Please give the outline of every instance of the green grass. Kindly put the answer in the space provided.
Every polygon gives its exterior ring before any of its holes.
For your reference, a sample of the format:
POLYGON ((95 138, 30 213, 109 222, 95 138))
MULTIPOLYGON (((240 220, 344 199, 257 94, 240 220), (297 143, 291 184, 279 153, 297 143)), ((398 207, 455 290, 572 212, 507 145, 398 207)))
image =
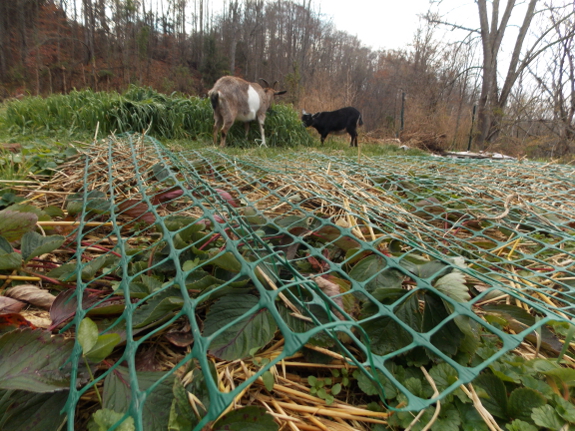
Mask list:
MULTIPOLYGON (((401 156, 427 156, 428 154, 418 149, 414 149, 404 150, 395 145, 385 144, 381 145, 377 144, 373 144, 361 145, 361 132, 359 138, 360 150, 349 147, 349 140, 344 137, 334 136, 333 138, 329 137, 322 146, 320 143, 319 136, 313 131, 308 131, 312 144, 303 148, 297 144, 292 147, 285 146, 277 147, 262 147, 252 141, 247 143, 241 138, 238 146, 238 141, 232 140, 226 148, 216 148, 227 155, 243 156, 242 155, 271 159, 277 156, 284 155, 291 152, 296 156, 302 152, 315 152, 333 156, 349 157, 356 158, 367 157, 390 156, 396 155, 401 156)), ((210 146, 214 149, 212 140, 202 141, 178 140, 161 141, 170 148, 177 149, 197 150, 210 146)), ((256 135, 259 137, 259 130, 256 135)))

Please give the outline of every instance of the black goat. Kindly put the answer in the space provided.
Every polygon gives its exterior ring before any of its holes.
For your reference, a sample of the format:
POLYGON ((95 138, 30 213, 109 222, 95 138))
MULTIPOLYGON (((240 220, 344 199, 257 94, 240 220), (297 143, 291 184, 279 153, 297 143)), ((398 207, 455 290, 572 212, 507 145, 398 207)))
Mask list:
POLYGON ((310 114, 303 110, 302 121, 305 127, 313 127, 321 134, 321 143, 323 144, 325 139, 329 133, 340 134, 346 132, 351 136, 350 146, 358 146, 357 139, 358 135, 357 130, 357 126, 363 125, 362 115, 356 108, 350 107, 346 107, 335 111, 323 112, 319 112, 314 114, 310 114))

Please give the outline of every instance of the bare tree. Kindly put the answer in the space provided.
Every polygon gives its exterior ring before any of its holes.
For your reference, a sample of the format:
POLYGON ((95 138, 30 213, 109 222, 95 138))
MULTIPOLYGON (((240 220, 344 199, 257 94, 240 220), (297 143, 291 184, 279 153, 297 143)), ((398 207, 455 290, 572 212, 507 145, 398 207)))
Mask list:
MULTIPOLYGON (((454 28, 463 29, 480 35, 482 51, 482 80, 478 105, 477 130, 474 141, 481 150, 488 143, 497 140, 501 131, 502 120, 513 88, 519 78, 536 58, 550 47, 561 42, 561 36, 547 41, 547 36, 555 26, 548 26, 538 35, 534 37, 534 41, 526 49, 526 42, 529 31, 535 16, 545 10, 536 10, 539 0, 530 0, 526 3, 515 0, 507 0, 504 7, 499 0, 491 0, 491 13, 489 13, 487 0, 475 0, 478 8, 479 24, 479 29, 468 28, 454 23, 447 23, 440 20, 436 17, 427 17, 432 22, 445 24, 454 28), (500 59, 503 40, 510 25, 511 17, 520 5, 524 7, 517 35, 515 39, 508 66, 506 72, 500 69, 500 59), (499 76, 503 76, 503 82, 500 81, 499 76)), ((561 22, 569 18, 563 17, 561 22)))
POLYGON ((553 75, 552 85, 553 89, 553 110, 559 129, 563 153, 567 152, 569 141, 573 141, 575 136, 575 35, 573 30, 575 27, 575 3, 570 14, 570 19, 560 24, 561 19, 555 14, 552 15, 552 20, 554 24, 554 28, 561 42, 558 46, 554 60, 552 69, 553 75))
POLYGON ((527 8, 512 52, 511 59, 501 91, 499 91, 497 77, 498 73, 497 66, 503 38, 513 10, 516 5, 517 0, 508 0, 500 22, 499 18, 499 0, 492 1, 491 22, 489 22, 486 0, 477 0, 480 23, 480 29, 483 55, 482 72, 482 83, 478 106, 478 127, 475 142, 479 148, 483 148, 485 143, 496 137, 500 130, 500 118, 507 103, 511 90, 517 79, 524 69, 535 57, 528 55, 520 61, 524 42, 535 13, 535 7, 538 0, 529 0, 527 8))
POLYGON ((555 45, 542 63, 544 68, 541 74, 529 68, 531 75, 537 82, 543 94, 540 105, 544 109, 538 121, 547 126, 547 132, 556 136, 550 149, 554 153, 563 155, 569 152, 570 143, 575 139, 575 35, 573 30, 575 26, 575 4, 565 7, 554 7, 552 1, 549 5, 549 19, 553 26, 553 32, 550 38, 560 40, 559 44, 555 45), (565 16, 570 17, 566 21, 565 16))

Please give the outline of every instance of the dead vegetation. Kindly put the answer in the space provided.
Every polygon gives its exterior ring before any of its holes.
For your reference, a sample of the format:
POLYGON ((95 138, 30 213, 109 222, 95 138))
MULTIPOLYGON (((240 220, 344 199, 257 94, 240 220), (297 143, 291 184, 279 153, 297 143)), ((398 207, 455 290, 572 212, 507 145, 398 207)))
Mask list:
MULTIPOLYGON (((149 241, 157 234, 145 229, 137 233, 143 223, 148 225, 173 214, 203 218, 208 207, 225 219, 233 217, 230 208, 221 211, 222 201, 234 207, 249 205, 271 222, 291 216, 317 216, 348 232, 352 239, 371 246, 397 261, 411 254, 431 259, 463 255, 466 260, 465 278, 477 298, 471 306, 480 315, 485 304, 501 303, 514 305, 534 315, 571 319, 569 285, 573 279, 575 219, 575 205, 571 197, 572 169, 564 166, 505 162, 472 164, 453 161, 416 158, 397 158, 382 160, 361 156, 359 161, 309 153, 295 160, 290 156, 273 160, 233 158, 214 151, 179 153, 180 164, 176 164, 170 153, 150 146, 144 137, 136 139, 113 139, 113 146, 103 142, 78 147, 82 155, 61 166, 49 181, 12 186, 25 201, 41 208, 52 206, 67 212, 71 196, 98 191, 124 209, 113 221, 102 215, 83 220, 82 250, 87 261, 113 249, 123 235, 127 246, 149 241), (180 184, 157 183, 162 167, 175 170, 180 184), (203 201, 200 207, 180 197, 188 190, 203 201)), ((357 369, 344 355, 309 344, 305 346, 332 358, 329 364, 314 364, 298 352, 272 365, 273 391, 261 376, 234 398, 227 411, 246 405, 263 405, 285 430, 369 430, 373 424, 386 424, 390 413, 380 402, 381 413, 367 408, 370 398, 354 387, 331 403, 311 393, 313 388, 306 376, 332 376, 331 370, 357 369)), ((192 339, 189 322, 181 318, 168 330, 155 333, 137 353, 138 370, 171 370, 191 353, 192 339)), ((223 393, 231 392, 283 353, 284 339, 279 331, 269 345, 252 357, 227 362, 211 357, 217 376, 218 389, 223 393)), ((3 275, 3 295, 33 304, 20 313, 35 327, 55 329, 54 316, 48 313, 51 302, 45 296, 53 281, 40 274, 30 275, 25 281, 44 293, 44 305, 24 294, 19 274, 3 275)), ((37 222, 41 232, 77 235, 78 216, 67 215, 56 221, 37 222)), ((546 340, 544 344, 524 342, 516 352, 528 358, 543 356, 542 348, 551 355, 557 355, 562 345, 546 340)), ((94 390, 85 394, 79 402, 80 422, 85 424, 97 405, 94 390)), ((69 261, 76 252, 71 245, 42 258, 56 265, 69 261)), ((426 147, 440 144, 440 136, 413 135, 426 147)), ((98 284, 89 283, 103 297, 109 295, 110 280, 100 280, 98 284)), ((478 410, 483 408, 471 385, 463 387, 478 410)), ((188 395, 192 409, 200 416, 204 407, 196 397, 188 395)), ((74 287, 66 283, 58 283, 58 289, 74 287)), ((190 375, 180 375, 184 382, 190 375)))

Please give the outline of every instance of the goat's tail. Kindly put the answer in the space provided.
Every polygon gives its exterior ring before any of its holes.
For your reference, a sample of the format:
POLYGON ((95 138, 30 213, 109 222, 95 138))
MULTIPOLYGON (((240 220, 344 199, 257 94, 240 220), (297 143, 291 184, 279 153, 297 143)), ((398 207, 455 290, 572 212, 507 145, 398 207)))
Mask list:
POLYGON ((219 100, 219 92, 217 91, 213 91, 208 94, 210 98, 211 103, 213 110, 216 110, 217 106, 218 108, 219 100))
POLYGON ((358 119, 358 123, 356 123, 360 126, 362 126, 364 124, 363 121, 361 113, 360 114, 358 119))

